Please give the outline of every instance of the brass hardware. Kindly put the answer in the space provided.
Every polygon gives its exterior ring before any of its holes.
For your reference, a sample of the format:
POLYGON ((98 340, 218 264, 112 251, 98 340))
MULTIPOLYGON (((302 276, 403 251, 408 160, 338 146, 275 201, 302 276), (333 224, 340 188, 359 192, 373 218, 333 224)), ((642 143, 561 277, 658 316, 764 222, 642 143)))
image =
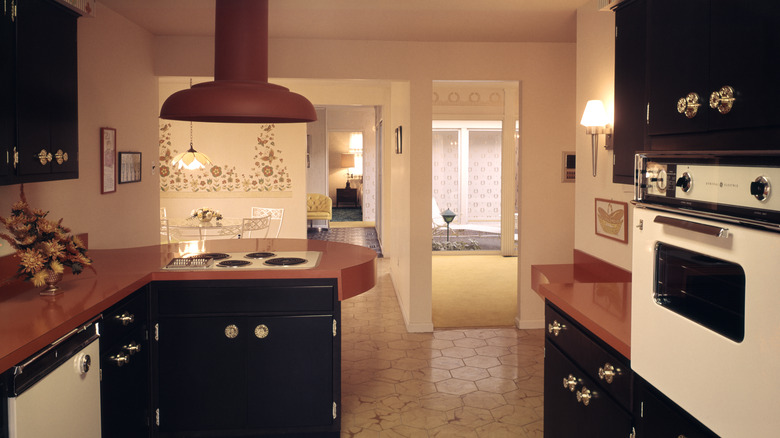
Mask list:
POLYGON ((576 395, 577 401, 578 402, 582 402, 584 406, 588 406, 593 396, 590 390, 583 386, 582 391, 577 391, 576 395))
POLYGON ((720 90, 712 92, 710 96, 710 108, 717 109, 720 114, 727 114, 732 108, 735 100, 733 87, 727 85, 720 88, 720 90))
POLYGON ((54 156, 57 162, 57 164, 63 164, 63 162, 67 162, 69 157, 67 153, 62 151, 61 149, 58 149, 54 156))
POLYGON ((129 355, 128 355, 124 353, 118 353, 118 354, 110 356, 109 355, 109 360, 113 362, 116 366, 120 367, 124 365, 125 364, 129 363, 130 359, 129 355))
POLYGON ((569 376, 565 378, 563 378, 563 387, 570 390, 571 392, 575 392, 574 391, 578 382, 578 379, 573 376, 574 375, 569 374, 569 376))
POLYGON ((333 323, 333 337, 336 337, 337 335, 337 322, 334 318, 333 323))
POLYGON ((126 351, 131 355, 133 355, 141 351, 141 345, 133 341, 130 342, 130 343, 123 346, 122 348, 126 351))
POLYGON ((620 368, 616 368, 609 363, 605 363, 605 365, 599 368, 598 371, 599 378, 606 381, 609 385, 613 381, 615 376, 621 374, 622 372, 620 368))
POLYGON ((643 229, 644 224, 642 219, 640 219, 638 224, 636 226, 641 232, 643 229))
POLYGON ((19 161, 19 154, 16 147, 14 145, 13 152, 13 165, 14 169, 16 169, 18 165, 19 161))
POLYGON ((120 322, 124 326, 126 326, 134 322, 134 315, 126 311, 119 315, 115 315, 115 319, 120 322))
POLYGON ((548 324, 548 332, 552 334, 557 337, 559 335, 560 331, 567 329, 566 328, 565 324, 561 324, 557 322, 557 320, 552 323, 553 324, 548 324))
POLYGON ((40 161, 41 165, 45 165, 52 161, 52 157, 51 153, 49 153, 44 149, 42 149, 35 157, 40 161))
POLYGON ((262 324, 261 324, 257 326, 256 325, 254 332, 256 337, 260 339, 263 339, 267 337, 269 333, 269 329, 266 325, 262 324))
POLYGON ((231 324, 226 327, 224 331, 227 338, 232 339, 236 338, 238 335, 238 327, 235 325, 231 324))
POLYGON ((683 114, 689 119, 695 117, 701 104, 700 103, 700 98, 698 94, 693 91, 686 96, 679 99, 677 103, 677 107, 678 113, 683 114))
POLYGON ((333 402, 332 409, 332 414, 334 421, 337 417, 337 406, 336 402, 333 402))

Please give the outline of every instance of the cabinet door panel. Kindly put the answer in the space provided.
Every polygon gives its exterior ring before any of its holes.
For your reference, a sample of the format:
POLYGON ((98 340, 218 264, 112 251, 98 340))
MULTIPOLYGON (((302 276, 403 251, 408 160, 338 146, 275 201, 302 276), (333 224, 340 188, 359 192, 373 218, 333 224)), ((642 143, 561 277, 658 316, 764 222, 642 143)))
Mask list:
POLYGON ((149 383, 148 357, 149 353, 144 340, 143 331, 141 327, 129 336, 101 355, 101 415, 103 436, 115 438, 136 438, 148 436, 149 432, 148 419, 149 383), (131 355, 128 363, 120 366, 109 358, 118 354, 129 354, 120 347, 133 343, 143 346, 139 352, 131 355))
POLYGON ((727 84, 734 88, 736 100, 731 111, 723 115, 710 107, 710 129, 728 129, 780 125, 780 80, 780 59, 778 55, 780 51, 780 1, 759 1, 735 2, 728 0, 712 0, 711 7, 710 89, 709 94, 727 84))
POLYGON ((249 327, 253 332, 248 343, 248 362, 247 379, 249 415, 250 426, 259 428, 282 427, 326 426, 333 423, 332 411, 334 389, 333 384, 333 318, 329 315, 316 316, 270 317, 251 317, 249 327), (267 336, 261 339, 254 334, 255 328, 261 325, 267 327, 267 336))
POLYGON ((160 318, 159 326, 158 383, 160 418, 160 432, 193 430, 240 429, 246 424, 246 401, 245 397, 246 365, 245 348, 251 332, 242 323, 241 317, 218 317, 160 318), (234 339, 226 336, 226 328, 234 324, 239 329, 234 339))
POLYGON ((644 150, 646 100, 645 93, 646 23, 646 0, 639 0, 627 4, 618 9, 615 14, 616 31, 615 46, 615 105, 613 142, 614 146, 613 183, 633 184, 634 156, 636 152, 644 150))
POLYGON ((16 69, 15 50, 15 23, 12 19, 10 8, 0 10, 0 54, 2 61, 0 65, 0 183, 9 178, 13 171, 13 149, 15 145, 15 108, 16 104, 15 93, 16 89, 15 80, 16 69))
POLYGON ((648 135, 706 131, 707 127, 708 104, 709 28, 709 0, 649 0, 648 9, 647 35, 648 41, 647 78, 649 113, 648 135), (677 112, 677 101, 692 92, 698 93, 701 100, 697 115, 690 119, 677 112))

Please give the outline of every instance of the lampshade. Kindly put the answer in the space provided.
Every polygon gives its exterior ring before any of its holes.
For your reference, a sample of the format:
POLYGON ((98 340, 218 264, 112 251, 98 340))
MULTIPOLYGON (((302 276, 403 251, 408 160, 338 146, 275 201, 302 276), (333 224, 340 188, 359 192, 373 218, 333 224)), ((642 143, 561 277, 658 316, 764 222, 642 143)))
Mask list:
POLYGON ((342 168, 346 168, 355 167, 355 154, 341 154, 341 166, 342 168))
POLYGON ((586 107, 581 120, 581 125, 588 127, 603 127, 609 123, 607 119, 605 108, 601 100, 591 100, 587 102, 586 107))
POLYGON ((171 165, 180 168, 184 168, 190 170, 202 169, 208 164, 213 164, 205 154, 198 152, 191 146, 189 150, 179 154, 171 160, 171 165))

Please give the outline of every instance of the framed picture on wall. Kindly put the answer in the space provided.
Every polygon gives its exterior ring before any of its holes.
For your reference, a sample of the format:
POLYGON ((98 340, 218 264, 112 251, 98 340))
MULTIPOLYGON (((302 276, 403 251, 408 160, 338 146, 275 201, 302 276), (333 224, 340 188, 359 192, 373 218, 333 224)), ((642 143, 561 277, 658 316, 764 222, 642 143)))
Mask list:
POLYGON ((116 191, 116 130, 112 128, 101 128, 100 131, 101 138, 100 145, 101 159, 100 157, 101 169, 101 193, 110 193, 116 191))
POLYGON ((628 243, 628 234, 626 225, 628 208, 627 203, 611 200, 595 198, 595 234, 625 243, 628 243))
POLYGON ((134 182, 141 182, 141 152, 119 152, 119 184, 134 182))

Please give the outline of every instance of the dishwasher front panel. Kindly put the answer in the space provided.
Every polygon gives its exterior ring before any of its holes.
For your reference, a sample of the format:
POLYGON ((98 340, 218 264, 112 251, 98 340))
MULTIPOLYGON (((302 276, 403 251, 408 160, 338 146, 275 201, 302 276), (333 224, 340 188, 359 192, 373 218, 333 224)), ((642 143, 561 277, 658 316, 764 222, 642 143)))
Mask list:
POLYGON ((101 432, 99 343, 95 339, 83 349, 17 396, 8 398, 9 438, 100 438, 101 432))

